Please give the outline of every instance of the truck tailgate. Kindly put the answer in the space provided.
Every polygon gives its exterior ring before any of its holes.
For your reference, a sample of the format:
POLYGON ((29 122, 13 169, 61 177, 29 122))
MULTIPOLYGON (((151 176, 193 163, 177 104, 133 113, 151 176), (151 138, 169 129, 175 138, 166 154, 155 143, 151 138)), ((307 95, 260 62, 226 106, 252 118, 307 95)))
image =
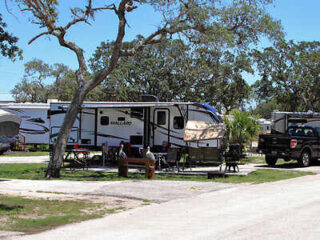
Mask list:
POLYGON ((279 151, 283 151, 290 150, 290 145, 291 137, 288 135, 267 134, 266 135, 263 134, 259 136, 259 144, 258 148, 262 150, 279 151))

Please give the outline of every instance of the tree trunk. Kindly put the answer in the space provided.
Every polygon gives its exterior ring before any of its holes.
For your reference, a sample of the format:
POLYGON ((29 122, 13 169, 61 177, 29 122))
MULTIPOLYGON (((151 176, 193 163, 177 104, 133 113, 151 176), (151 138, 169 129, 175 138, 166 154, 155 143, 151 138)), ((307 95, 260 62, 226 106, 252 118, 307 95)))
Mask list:
POLYGON ((67 112, 65 116, 64 121, 60 130, 58 136, 57 140, 53 146, 52 153, 45 176, 47 178, 60 178, 60 170, 64 155, 67 142, 78 113, 87 91, 84 89, 79 88, 75 94, 67 112))

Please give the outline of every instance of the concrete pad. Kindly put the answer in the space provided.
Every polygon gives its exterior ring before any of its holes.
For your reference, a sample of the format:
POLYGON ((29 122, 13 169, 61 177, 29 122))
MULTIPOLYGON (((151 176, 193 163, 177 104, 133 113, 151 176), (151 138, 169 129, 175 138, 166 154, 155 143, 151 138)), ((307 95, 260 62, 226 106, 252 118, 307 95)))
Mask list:
POLYGON ((209 192, 218 191, 223 189, 235 187, 237 185, 230 184, 207 182, 178 181, 127 181, 123 182, 119 182, 118 184, 114 184, 107 187, 104 186, 96 190, 95 189, 95 194, 111 196, 123 198, 144 199, 154 202, 160 203, 177 199, 184 198, 188 198, 197 195, 209 192))
POLYGON ((48 181, 44 180, 2 180, 0 186, 0 193, 6 193, 17 194, 25 196, 34 196, 34 193, 41 192, 54 192, 78 195, 80 194, 93 195, 98 195, 143 200, 147 200, 159 203, 181 198, 186 198, 208 192, 217 191, 223 189, 235 187, 237 185, 211 182, 176 181, 121 181, 105 182, 83 181, 74 181, 52 180, 48 181))

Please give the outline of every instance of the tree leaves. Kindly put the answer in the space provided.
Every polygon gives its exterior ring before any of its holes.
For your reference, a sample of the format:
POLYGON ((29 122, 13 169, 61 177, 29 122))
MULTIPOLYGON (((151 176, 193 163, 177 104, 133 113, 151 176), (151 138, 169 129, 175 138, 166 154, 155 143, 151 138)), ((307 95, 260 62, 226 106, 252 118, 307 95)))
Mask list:
POLYGON ((254 88, 258 98, 261 100, 268 100, 275 98, 278 104, 282 104, 283 110, 292 111, 306 111, 311 110, 316 111, 320 111, 320 87, 319 83, 320 73, 320 42, 301 42, 295 43, 292 41, 287 42, 282 41, 276 43, 274 47, 267 48, 262 51, 254 51, 253 55, 257 62, 257 67, 261 77, 261 79, 255 83, 254 88))
POLYGON ((51 66, 38 59, 33 60, 25 64, 25 73, 23 77, 21 82, 17 84, 11 92, 17 102, 46 102, 50 98, 57 98, 60 100, 71 100, 73 95, 76 90, 76 82, 75 73, 66 66, 62 64, 55 64, 51 66), (50 80, 54 81, 51 85, 50 80))
POLYGON ((19 47, 15 44, 18 42, 18 38, 9 33, 5 31, 5 29, 7 26, 7 24, 3 21, 2 16, 0 13, 0 51, 1 55, 9 58, 13 61, 15 61, 17 58, 22 59, 22 50, 18 48, 19 47))
POLYGON ((251 140, 258 135, 261 129, 261 127, 256 116, 249 114, 251 113, 245 112, 241 112, 238 110, 233 110, 230 114, 230 119, 226 118, 225 121, 227 128, 228 140, 232 143, 238 143, 242 144, 246 143, 251 140))

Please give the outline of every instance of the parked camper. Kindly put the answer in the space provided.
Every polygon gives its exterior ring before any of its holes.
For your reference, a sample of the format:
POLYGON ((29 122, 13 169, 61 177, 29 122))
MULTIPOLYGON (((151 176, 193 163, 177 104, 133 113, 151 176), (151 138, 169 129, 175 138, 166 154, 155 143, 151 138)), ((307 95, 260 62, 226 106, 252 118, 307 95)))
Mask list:
POLYGON ((21 119, 20 131, 19 132, 23 137, 26 144, 49 144, 49 130, 48 111, 50 107, 50 103, 7 103, 5 104, 0 104, 0 109, 1 109, 19 116, 21 119))
MULTIPOLYGON (((77 143, 80 146, 93 149, 101 149, 102 144, 107 142, 109 146, 118 146, 122 142, 130 143, 131 147, 136 149, 148 146, 161 148, 166 144, 172 147, 183 147, 187 144, 191 147, 220 147, 220 140, 214 140, 202 141, 195 143, 185 143, 183 139, 185 127, 188 120, 197 120, 212 123, 221 121, 220 117, 214 109, 209 105, 200 103, 184 102, 84 102, 73 126, 67 145, 70 147, 77 143)), ((55 142, 65 116, 70 104, 69 102, 55 102, 50 104, 49 118, 50 120, 50 142, 51 146, 55 142)))
POLYGON ((306 125, 314 127, 320 126, 320 113, 313 113, 312 111, 306 112, 281 112, 275 111, 277 112, 273 112, 271 118, 272 122, 271 129, 271 133, 276 134, 282 133, 282 134, 286 133, 288 127, 294 125, 306 125))
POLYGON ((17 135, 19 131, 19 127, 21 122, 21 118, 18 116, 9 112, 0 109, 0 155, 7 151, 10 147, 10 143, 14 142, 16 140, 15 136, 17 135))

